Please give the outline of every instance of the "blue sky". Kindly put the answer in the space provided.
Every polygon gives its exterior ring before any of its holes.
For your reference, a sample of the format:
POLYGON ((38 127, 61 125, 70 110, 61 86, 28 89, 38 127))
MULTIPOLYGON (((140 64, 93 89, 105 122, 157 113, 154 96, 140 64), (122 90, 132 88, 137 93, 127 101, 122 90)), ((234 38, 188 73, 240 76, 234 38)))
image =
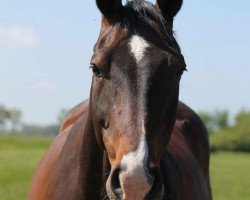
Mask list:
MULTIPOLYGON (((97 38, 100 25, 100 14, 95 5, 95 0, 57 0, 51 1, 45 0, 41 1, 27 0, 0 0, 0 103, 10 107, 17 107, 23 109, 23 118, 24 122, 43 124, 55 122, 60 108, 69 108, 88 97, 91 78, 91 73, 89 69, 89 62, 92 52, 92 48, 97 38)), ((185 73, 181 82, 180 93, 180 99, 197 111, 201 110, 228 109, 233 114, 242 108, 250 108, 250 28, 249 24, 250 20, 250 1, 246 0, 237 1, 229 0, 184 0, 183 8, 176 18, 174 28, 176 36, 185 57, 189 73, 185 73)))

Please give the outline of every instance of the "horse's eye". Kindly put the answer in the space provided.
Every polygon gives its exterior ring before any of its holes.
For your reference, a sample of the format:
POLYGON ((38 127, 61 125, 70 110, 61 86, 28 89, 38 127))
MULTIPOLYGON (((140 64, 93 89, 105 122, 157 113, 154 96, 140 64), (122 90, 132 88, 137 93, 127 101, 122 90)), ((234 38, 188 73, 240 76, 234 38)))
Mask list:
POLYGON ((90 69, 91 67, 92 71, 97 78, 99 78, 103 77, 103 76, 100 70, 95 64, 91 64, 90 69))

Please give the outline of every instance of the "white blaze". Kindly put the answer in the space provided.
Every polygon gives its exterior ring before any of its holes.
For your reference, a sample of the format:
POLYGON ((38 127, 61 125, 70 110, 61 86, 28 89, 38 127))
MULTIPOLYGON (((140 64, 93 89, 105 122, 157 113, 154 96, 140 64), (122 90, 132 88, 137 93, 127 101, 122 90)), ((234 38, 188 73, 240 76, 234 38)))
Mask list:
POLYGON ((136 35, 132 36, 132 37, 130 41, 130 45, 131 51, 135 58, 137 63, 141 61, 141 60, 144 56, 145 50, 146 52, 147 47, 149 47, 148 43, 141 37, 137 35, 136 35))
POLYGON ((128 153, 129 154, 124 155, 122 160, 121 163, 121 168, 126 168, 126 172, 128 170, 131 170, 132 171, 137 169, 140 168, 144 169, 144 164, 146 164, 148 156, 148 147, 147 142, 144 134, 141 135, 140 144, 136 151, 128 153))
MULTIPOLYGON (((121 168, 119 176, 120 181, 122 190, 124 191, 124 195, 123 199, 130 200, 139 200, 144 199, 146 195, 151 189, 151 185, 149 184, 147 168, 148 152, 148 145, 146 139, 145 126, 143 118, 140 123, 141 125, 140 135, 140 139, 139 144, 136 150, 125 155, 123 157, 120 164, 120 168, 121 168)), ((141 62, 145 55, 145 53, 149 45, 143 38, 137 35, 133 35, 130 40, 129 45, 131 52, 135 59, 137 64, 141 62)), ((143 102, 139 102, 140 105, 143 105, 143 102)), ((147 85, 142 83, 144 87, 147 85)))
POLYGON ((136 151, 135 151, 123 156, 121 163, 121 172, 119 176, 121 184, 123 191, 126 190, 126 187, 130 186, 130 195, 133 197, 124 197, 130 200, 131 199, 137 200, 138 199, 143 199, 148 192, 150 191, 151 187, 148 183, 148 180, 146 175, 147 173, 145 170, 147 164, 148 154, 148 147, 147 142, 145 137, 145 133, 143 133, 140 140, 140 144, 136 151))

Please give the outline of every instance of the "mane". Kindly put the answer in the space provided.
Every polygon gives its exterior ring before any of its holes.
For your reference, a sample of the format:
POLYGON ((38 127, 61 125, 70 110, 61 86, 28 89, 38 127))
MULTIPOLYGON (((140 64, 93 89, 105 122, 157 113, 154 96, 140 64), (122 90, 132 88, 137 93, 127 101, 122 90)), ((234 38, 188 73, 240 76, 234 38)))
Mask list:
POLYGON ((180 48, 174 37, 174 33, 173 30, 168 27, 166 21, 162 15, 159 9, 156 7, 151 3, 147 1, 141 0, 128 0, 125 6, 125 9, 127 13, 125 20, 125 26, 130 26, 131 29, 132 27, 136 33, 136 24, 142 22, 147 25, 151 25, 152 21, 159 25, 161 32, 162 36, 167 39, 180 51, 180 48))

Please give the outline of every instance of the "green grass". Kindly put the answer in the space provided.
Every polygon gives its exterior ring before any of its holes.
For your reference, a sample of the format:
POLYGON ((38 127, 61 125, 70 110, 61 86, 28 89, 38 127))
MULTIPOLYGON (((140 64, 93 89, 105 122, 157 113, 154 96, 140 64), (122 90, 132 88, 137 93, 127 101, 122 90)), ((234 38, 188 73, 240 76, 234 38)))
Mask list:
POLYGON ((18 200, 27 199, 28 190, 34 170, 42 155, 48 147, 53 138, 46 137, 29 137, 11 136, 5 137, 1 136, 0 139, 0 200, 18 200))
MULTIPOLYGON (((22 200, 27 199, 28 190, 34 170, 41 157, 48 147, 52 140, 52 138, 40 137, 31 137, 9 136, 6 137, 0 136, 0 200, 22 200)), ((213 153, 211 157, 211 180, 214 200, 250 200, 250 154, 240 153, 218 152, 220 153, 213 153)))
POLYGON ((210 171, 211 175, 211 180, 214 200, 250 200, 250 154, 244 153, 219 152, 212 154, 210 171))

